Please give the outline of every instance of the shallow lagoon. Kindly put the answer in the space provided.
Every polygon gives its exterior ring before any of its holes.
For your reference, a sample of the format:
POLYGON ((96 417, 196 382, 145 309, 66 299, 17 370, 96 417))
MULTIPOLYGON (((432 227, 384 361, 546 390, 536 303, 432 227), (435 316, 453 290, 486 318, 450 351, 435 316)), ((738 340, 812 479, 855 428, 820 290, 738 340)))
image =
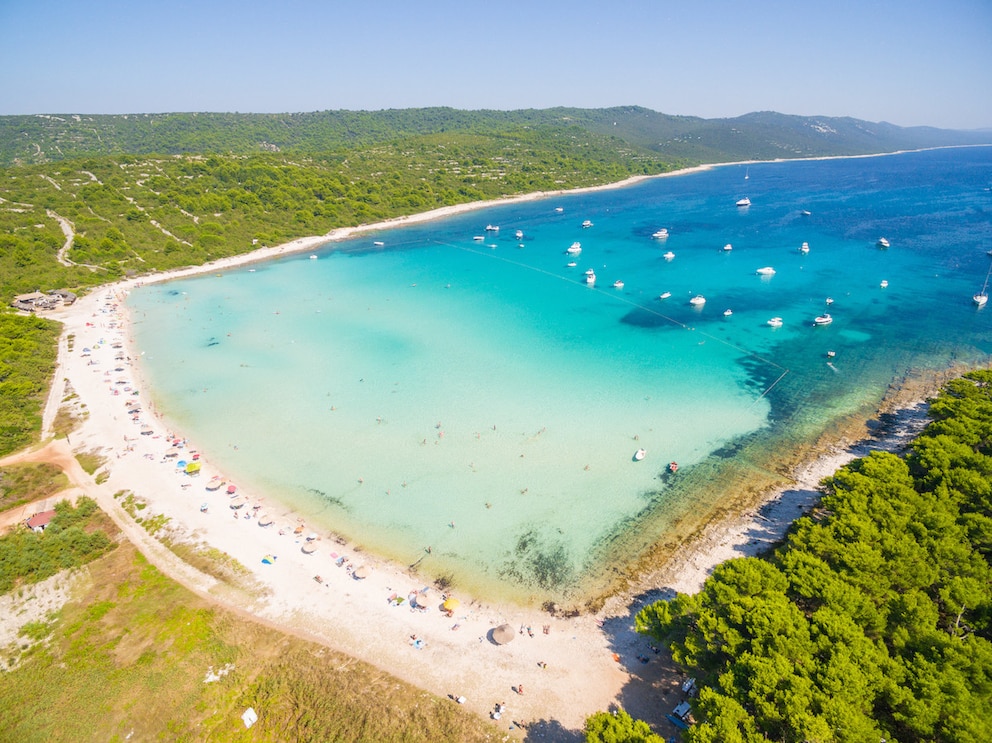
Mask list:
POLYGON ((721 493, 701 493, 711 483, 766 465, 781 448, 815 439, 836 421, 876 403, 891 382, 914 368, 983 361, 990 348, 990 310, 976 310, 969 299, 985 280, 992 232, 992 150, 972 148, 870 158, 731 166, 609 190, 511 204, 334 244, 316 253, 140 289, 131 295, 136 337, 159 410, 244 488, 269 496, 369 549, 480 594, 516 600, 572 599, 604 585, 611 569, 628 563, 692 512, 720 506, 721 493), (813 318, 827 310, 835 319, 828 327, 813 327, 813 318), (564 249, 579 240, 583 251, 573 260, 564 249), (666 242, 650 237, 661 226, 671 230, 666 242), (594 288, 583 282, 587 267, 598 275, 594 288), (749 209, 734 206, 743 194, 753 201, 749 209), (766 325, 772 315, 784 318, 781 329, 766 325), (761 266, 776 268, 771 278, 754 273, 761 266), (879 236, 890 239, 888 251, 875 247, 879 236), (632 454, 643 446, 648 456, 636 463, 632 454), (708 300, 700 307, 688 304, 699 293, 708 300))

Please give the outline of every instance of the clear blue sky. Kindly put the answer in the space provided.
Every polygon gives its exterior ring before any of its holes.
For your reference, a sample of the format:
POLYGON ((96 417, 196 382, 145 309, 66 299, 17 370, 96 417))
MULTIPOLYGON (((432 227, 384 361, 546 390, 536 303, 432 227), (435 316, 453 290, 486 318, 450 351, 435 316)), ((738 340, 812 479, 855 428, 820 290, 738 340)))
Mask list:
POLYGON ((0 0, 0 114, 201 111, 281 112, 450 106, 467 110, 638 105, 671 114, 726 118, 762 109, 804 115, 850 116, 874 121, 953 128, 992 127, 992 0, 749 0, 420 0, 284 0, 268 3, 245 0, 0 0))

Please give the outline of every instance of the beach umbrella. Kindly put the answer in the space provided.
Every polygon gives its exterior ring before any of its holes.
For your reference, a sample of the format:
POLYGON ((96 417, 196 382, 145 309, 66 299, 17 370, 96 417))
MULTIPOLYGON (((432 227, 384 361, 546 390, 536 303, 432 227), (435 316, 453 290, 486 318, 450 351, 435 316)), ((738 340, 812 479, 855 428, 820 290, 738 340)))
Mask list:
POLYGON ((272 525, 273 521, 272 517, 267 513, 262 513, 258 518, 258 525, 262 527, 272 525))
POLYGON ((172 447, 165 452, 165 457, 177 457, 180 453, 178 448, 172 447))
POLYGON ((185 470, 187 474, 198 474, 201 468, 201 464, 197 461, 193 461, 186 464, 185 470))
POLYGON ((270 554, 262 557, 262 564, 274 564, 276 557, 270 554))
POLYGON ((241 509, 246 503, 246 499, 239 497, 230 502, 230 508, 235 509, 241 509))
POLYGON ((232 495, 236 492, 237 489, 235 485, 229 485, 227 488, 227 494, 232 495))
POLYGON ((311 542, 307 542, 301 547, 301 551, 305 554, 312 554, 316 549, 316 545, 311 542))
POLYGON ((515 638, 516 633, 511 625, 507 624, 502 624, 494 629, 492 632, 492 638, 494 642, 501 645, 511 642, 515 638))
POLYGON ((416 595, 416 603, 418 607, 424 608, 428 608, 429 599, 426 593, 421 592, 416 595))
POLYGON ((148 435, 152 434, 153 430, 150 426, 146 425, 143 425, 140 430, 140 434, 143 435, 148 435))
POLYGON ((361 580, 367 578, 370 573, 370 571, 366 566, 362 565, 355 569, 353 573, 354 578, 361 580))
POLYGON ((222 487, 224 483, 222 479, 216 476, 207 483, 206 488, 208 490, 214 491, 222 487))
POLYGON ((460 605, 460 601, 455 598, 449 598, 444 601, 442 605, 442 609, 447 612, 452 612, 457 609, 460 605))

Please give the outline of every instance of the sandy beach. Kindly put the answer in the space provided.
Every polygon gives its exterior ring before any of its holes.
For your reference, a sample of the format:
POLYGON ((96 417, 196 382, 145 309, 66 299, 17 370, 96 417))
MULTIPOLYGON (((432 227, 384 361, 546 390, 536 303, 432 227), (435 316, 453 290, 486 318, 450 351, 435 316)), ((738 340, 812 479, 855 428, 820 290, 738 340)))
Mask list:
MULTIPOLYGON (((633 617, 644 603, 675 592, 696 592, 714 566, 731 557, 756 554, 781 537, 791 521, 816 501, 818 481, 866 449, 842 445, 796 472, 790 488, 769 494, 762 507, 714 527, 676 556, 664 570, 641 578, 635 590, 610 598, 598 614, 559 619, 533 609, 486 603, 484 598, 451 593, 461 604, 448 616, 441 608, 447 596, 401 567, 361 552, 329 533, 314 530, 264 493, 245 492, 191 442, 158 417, 135 364, 124 298, 135 285, 225 269, 315 247, 365 233, 436 219, 510 200, 450 207, 373 225, 342 229, 196 267, 141 277, 96 289, 70 307, 48 315, 64 323, 59 350, 59 366, 44 418, 44 436, 48 438, 54 416, 64 399, 74 392, 73 409, 86 414, 67 440, 50 441, 43 449, 20 453, 1 462, 49 460, 64 466, 75 488, 95 498, 153 564, 200 595, 363 660, 437 695, 465 696, 467 707, 486 717, 496 702, 507 702, 508 714, 492 724, 515 736, 521 733, 510 721, 556 721, 564 730, 579 731, 587 715, 619 705, 670 734, 663 717, 677 701, 678 676, 633 628, 633 617), (172 539, 203 543, 229 554, 250 572, 235 588, 190 567, 133 521, 114 495, 127 490, 149 505, 142 513, 167 516, 172 539), (98 452, 105 460, 106 477, 99 482, 81 469, 72 452, 98 452), (491 631, 504 623, 515 629, 512 642, 497 645, 491 631), (199 464, 199 475, 189 477, 178 461, 199 464)), ((538 193, 520 199, 543 199, 555 194, 538 193)), ((610 186, 623 187, 641 177, 610 186)))

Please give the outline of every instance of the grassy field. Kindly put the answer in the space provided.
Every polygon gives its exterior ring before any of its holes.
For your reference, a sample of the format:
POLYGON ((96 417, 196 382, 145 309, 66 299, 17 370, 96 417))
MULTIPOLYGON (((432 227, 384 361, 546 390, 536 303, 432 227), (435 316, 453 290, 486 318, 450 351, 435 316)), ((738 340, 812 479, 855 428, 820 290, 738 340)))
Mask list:
POLYGON ((0 676, 0 739, 23 741, 117 741, 132 740, 220 741, 481 741, 502 739, 503 735, 449 701, 427 694, 363 663, 216 608, 165 577, 127 543, 83 569, 91 571, 93 591, 63 607, 55 618, 28 626, 18 668, 0 676), (240 716, 248 706, 258 711, 259 721, 247 731, 240 716), (210 671, 228 671, 211 684, 203 681, 210 671))

